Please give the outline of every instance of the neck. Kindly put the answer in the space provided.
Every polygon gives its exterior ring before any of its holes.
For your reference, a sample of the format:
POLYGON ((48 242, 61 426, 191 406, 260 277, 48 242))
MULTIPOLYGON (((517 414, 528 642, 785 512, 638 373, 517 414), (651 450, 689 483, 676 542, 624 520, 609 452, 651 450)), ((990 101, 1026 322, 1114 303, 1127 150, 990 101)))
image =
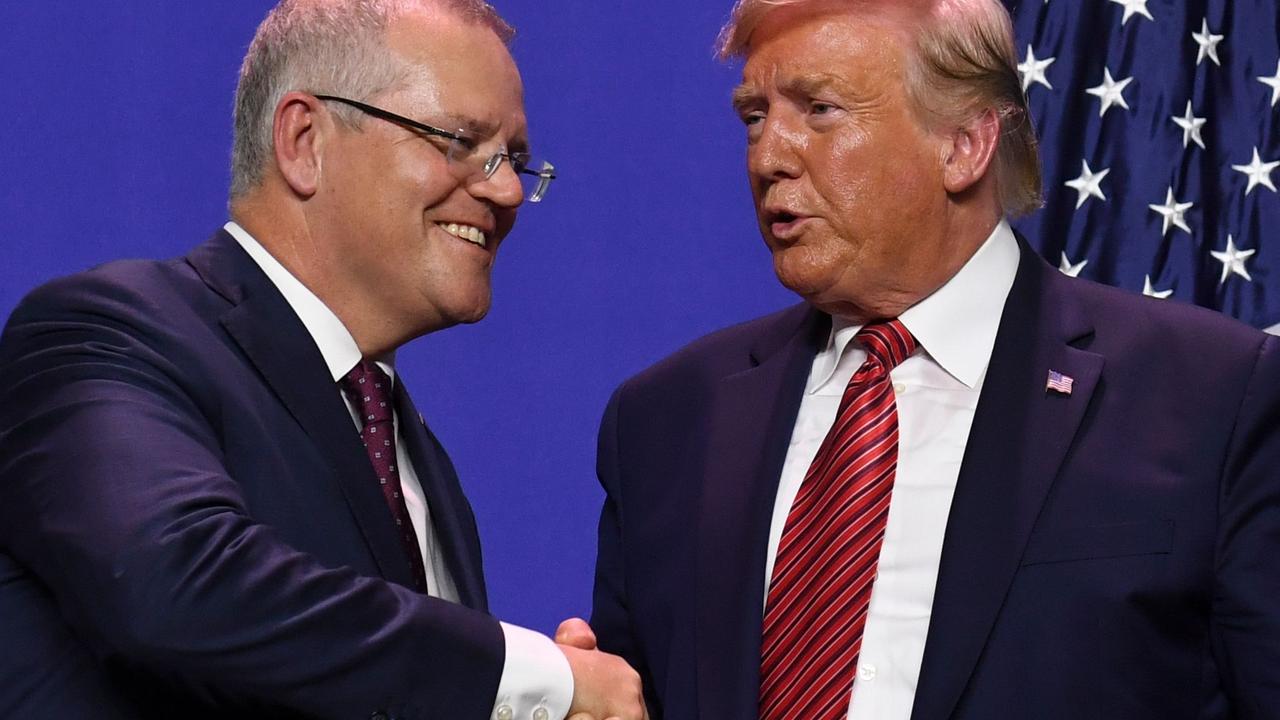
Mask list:
POLYGON ((334 313, 350 333, 364 358, 379 358, 389 355, 411 338, 398 331, 396 323, 384 313, 377 312, 344 282, 348 276, 342 271, 339 258, 333 257, 332 246, 313 230, 316 225, 295 207, 287 203, 271 203, 258 193, 235 201, 231 207, 231 218, 244 229, 292 275, 334 313))

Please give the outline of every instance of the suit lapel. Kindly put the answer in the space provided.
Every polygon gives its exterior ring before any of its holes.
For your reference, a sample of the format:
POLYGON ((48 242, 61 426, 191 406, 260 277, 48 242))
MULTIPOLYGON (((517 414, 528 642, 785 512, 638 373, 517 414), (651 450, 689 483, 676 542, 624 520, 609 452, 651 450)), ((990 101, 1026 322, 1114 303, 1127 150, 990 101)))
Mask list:
POLYGON ((284 298, 256 264, 227 233, 221 231, 187 257, 191 264, 211 288, 226 298, 234 305, 221 317, 221 323, 284 406, 316 445, 312 450, 327 460, 383 578, 412 588, 412 575, 369 461, 344 402, 312 337, 284 298))
POLYGON ((784 312, 750 354, 748 369, 723 378, 713 393, 709 418, 708 461, 698 515, 696 614, 697 681, 700 717, 756 717, 758 698, 758 674, 768 532, 781 469, 812 361, 829 330, 828 317, 801 305, 784 312))
POLYGON ((487 598, 485 593, 478 535, 470 507, 462 491, 454 468, 413 404, 401 376, 397 376, 394 396, 401 437, 411 458, 430 510, 429 520, 463 605, 487 611, 487 598))
POLYGON ((913 720, 941 720, 952 715, 974 670, 1012 580, 1036 518, 1088 406, 1103 365, 1102 356, 1072 346, 1092 333, 1092 328, 1071 294, 1066 281, 1022 243, 1018 273, 1006 303, 966 449, 947 525, 932 614, 912 716, 913 720), (1070 395, 1046 390, 1047 376, 1052 369, 1074 380, 1070 395))

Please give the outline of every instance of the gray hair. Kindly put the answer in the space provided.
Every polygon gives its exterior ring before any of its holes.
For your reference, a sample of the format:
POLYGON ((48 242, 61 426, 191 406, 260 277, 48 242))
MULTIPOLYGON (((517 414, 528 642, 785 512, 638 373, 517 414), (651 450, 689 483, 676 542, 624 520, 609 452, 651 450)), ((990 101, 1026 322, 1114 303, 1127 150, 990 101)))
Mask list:
MULTIPOLYGON (((958 125, 991 109, 999 117, 1000 135, 994 165, 998 197, 1003 211, 1014 218, 1041 207, 1041 176, 1037 141, 1018 73, 1011 18, 999 0, 941 0, 929 3, 915 38, 915 53, 910 53, 905 88, 925 126, 933 127, 936 121, 958 125)), ((769 13, 781 7, 820 4, 838 7, 876 4, 869 2, 818 0, 738 0, 717 41, 720 59, 741 57, 749 53, 751 36, 769 13)))
MULTIPOLYGON (((273 124, 276 105, 290 91, 321 92, 368 100, 405 82, 410 70, 386 48, 386 32, 392 20, 413 7, 432 6, 446 9, 466 21, 482 24, 492 29, 504 43, 509 43, 515 32, 484 0, 282 0, 260 24, 241 67, 235 102, 230 195, 233 201, 259 186, 273 156, 273 124)), ((357 109, 337 105, 332 109, 339 120, 354 128, 361 121, 357 109)))

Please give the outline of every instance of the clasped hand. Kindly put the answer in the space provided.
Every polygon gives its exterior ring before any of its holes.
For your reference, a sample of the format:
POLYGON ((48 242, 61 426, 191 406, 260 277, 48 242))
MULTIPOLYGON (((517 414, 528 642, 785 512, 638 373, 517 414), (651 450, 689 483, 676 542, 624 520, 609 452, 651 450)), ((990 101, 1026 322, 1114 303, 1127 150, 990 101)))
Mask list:
POLYGON ((649 720, 643 698, 642 686, 638 673, 619 657, 599 651, 594 633, 583 619, 571 618, 560 624, 554 639, 568 660, 574 679, 574 691, 572 703, 567 720, 649 720))

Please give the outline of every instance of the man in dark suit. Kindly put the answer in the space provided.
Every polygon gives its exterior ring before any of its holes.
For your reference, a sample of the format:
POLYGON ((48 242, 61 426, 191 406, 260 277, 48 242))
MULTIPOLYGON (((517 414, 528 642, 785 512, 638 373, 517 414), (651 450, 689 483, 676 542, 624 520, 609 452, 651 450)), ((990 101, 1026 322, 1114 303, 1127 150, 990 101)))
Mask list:
POLYGON ((734 104, 746 126, 748 170, 759 222, 779 279, 806 303, 705 337, 621 385, 607 407, 600 434, 598 472, 605 491, 592 627, 567 627, 564 639, 620 654, 640 670, 653 718, 919 720, 1018 718, 1276 718, 1280 707, 1280 351, 1274 338, 1206 311, 1128 294, 1059 274, 1012 234, 1004 217, 1034 209, 1040 196, 1035 141, 1018 81, 1008 15, 996 0, 850 2, 741 0, 722 38, 725 55, 746 57, 734 104))
POLYGON ((261 25, 245 60, 237 95, 231 222, 184 258, 163 262, 121 262, 50 283, 29 295, 11 316, 0 343, 0 604, 4 612, 0 715, 7 717, 172 717, 483 718, 644 717, 638 677, 620 658, 559 645, 530 630, 503 624, 488 614, 475 521, 446 454, 424 423, 392 365, 395 349, 417 336, 483 317, 490 303, 490 267, 523 199, 540 200, 555 173, 529 158, 520 77, 505 44, 512 30, 480 0, 285 0, 261 25))

